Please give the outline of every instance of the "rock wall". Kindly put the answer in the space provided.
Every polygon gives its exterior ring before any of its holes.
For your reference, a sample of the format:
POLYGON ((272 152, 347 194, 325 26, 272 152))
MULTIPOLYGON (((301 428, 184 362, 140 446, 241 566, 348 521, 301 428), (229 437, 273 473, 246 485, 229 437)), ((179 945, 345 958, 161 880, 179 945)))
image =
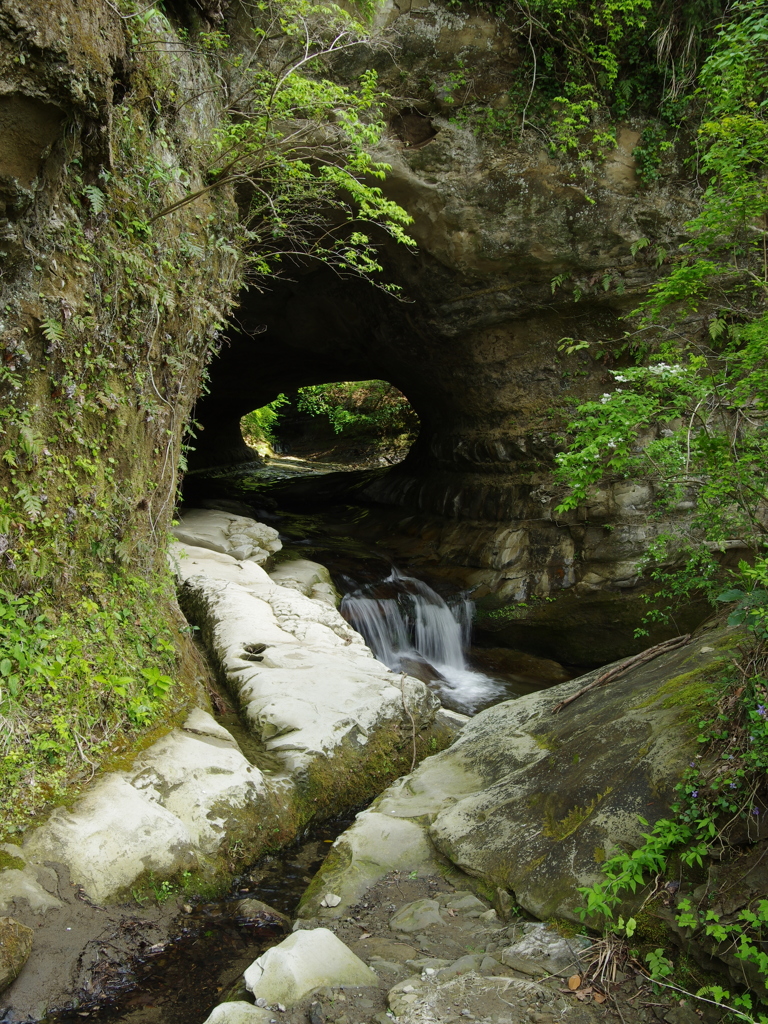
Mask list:
MULTIPOLYGON (((623 624, 641 614, 635 591, 641 557, 659 532, 680 529, 684 507, 650 522, 653 488, 645 482, 608 481, 577 513, 559 517, 554 511, 562 492, 552 480, 553 460, 571 404, 614 388, 612 350, 595 346, 564 356, 558 346, 563 337, 591 343, 621 339, 626 328, 621 319, 658 275, 654 254, 677 247, 697 201, 683 169, 684 140, 667 156, 659 183, 646 188, 636 174, 633 152, 643 126, 638 120, 616 125, 617 149, 589 167, 551 154, 547 139, 532 126, 505 139, 484 139, 459 123, 463 98, 500 105, 516 66, 515 35, 494 17, 424 1, 405 10, 390 4, 380 16, 382 40, 341 63, 338 74, 351 79, 371 63, 390 92, 390 136, 377 155, 393 166, 383 188, 414 216, 415 255, 384 242, 386 275, 403 288, 400 302, 364 283, 339 279, 323 269, 299 268, 294 279, 265 296, 243 297, 241 328, 213 366, 211 391, 198 406, 205 428, 193 460, 198 468, 253 458, 240 439, 237 420, 245 412, 297 386, 341 379, 384 378, 403 390, 420 416, 422 432, 406 461, 367 489, 368 498, 441 518, 424 524, 423 535, 441 533, 434 560, 461 566, 493 597, 488 608, 522 600, 561 599, 564 592, 612 596, 602 604, 616 606, 617 643, 604 646, 607 658, 632 647, 632 631, 623 624), (459 66, 470 69, 467 87, 447 100, 444 85, 459 66)), ((565 643, 558 655, 583 663, 584 655, 565 643)), ((597 626, 603 613, 586 612, 586 623, 597 626)))
POLYGON ((165 561, 166 534, 175 502, 185 432, 206 364, 240 281, 239 256, 230 244, 238 211, 228 189, 213 190, 170 216, 156 216, 188 190, 203 185, 208 157, 204 148, 222 113, 221 85, 202 50, 183 41, 208 23, 183 4, 173 21, 156 10, 126 18, 110 3, 84 4, 71 0, 4 0, 0 4, 0 564, 0 602, 21 600, 9 643, 18 706, 2 704, 1 831, 8 835, 75 781, 83 781, 120 740, 134 742, 136 731, 125 710, 146 669, 170 676, 176 685, 163 713, 183 719, 206 672, 183 626, 165 561), (56 661, 61 675, 52 689, 34 657, 56 661), (54 687, 67 710, 63 732, 52 726, 54 687), (37 616, 43 609, 50 632, 42 655, 37 616), (102 626, 112 639, 88 645, 102 626), (118 674, 108 664, 118 650, 118 674), (141 633, 139 649, 128 635, 141 633))

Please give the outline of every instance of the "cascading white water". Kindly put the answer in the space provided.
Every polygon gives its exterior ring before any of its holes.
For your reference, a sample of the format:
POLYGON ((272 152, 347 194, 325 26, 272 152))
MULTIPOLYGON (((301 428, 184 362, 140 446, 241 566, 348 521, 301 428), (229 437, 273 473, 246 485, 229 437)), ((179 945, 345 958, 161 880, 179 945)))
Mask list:
POLYGON ((345 596, 341 605, 341 613, 362 635, 377 658, 394 671, 412 671, 415 662, 432 678, 445 703, 466 713, 471 713, 505 691, 502 683, 467 667, 465 653, 470 641, 473 604, 464 598, 457 599, 450 605, 424 582, 412 577, 402 576, 394 569, 390 576, 378 584, 361 588, 345 596))

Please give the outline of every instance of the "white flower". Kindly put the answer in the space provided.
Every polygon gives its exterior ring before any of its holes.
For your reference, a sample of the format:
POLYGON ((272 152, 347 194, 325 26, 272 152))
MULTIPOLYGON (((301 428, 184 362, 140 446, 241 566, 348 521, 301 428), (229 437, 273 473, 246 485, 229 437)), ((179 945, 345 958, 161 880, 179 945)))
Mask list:
POLYGON ((604 393, 601 399, 600 398, 601 404, 605 404, 610 401, 611 397, 611 393, 604 393))
POLYGON ((653 375, 662 376, 666 374, 677 374, 683 372, 684 368, 678 364, 668 364, 663 362, 647 368, 653 375))
POLYGON ((629 378, 621 374, 614 372, 613 374, 617 382, 628 382, 629 378))

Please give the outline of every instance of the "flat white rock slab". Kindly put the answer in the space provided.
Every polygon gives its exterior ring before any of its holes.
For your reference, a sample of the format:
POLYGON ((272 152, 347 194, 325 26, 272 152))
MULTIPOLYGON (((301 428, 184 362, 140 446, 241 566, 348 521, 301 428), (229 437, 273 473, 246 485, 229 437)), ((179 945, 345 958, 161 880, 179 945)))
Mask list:
POLYGON ((250 1003, 243 1001, 233 1001, 220 1004, 214 1008, 204 1024, 269 1024, 274 1018, 274 1013, 262 1007, 257 1007, 250 1003))
MULTIPOLYGON (((404 703, 419 727, 433 720, 440 702, 420 680, 395 674, 375 659, 359 634, 345 621, 324 593, 314 597, 317 586, 331 587, 327 569, 305 559, 280 565, 270 576, 252 562, 240 562, 226 554, 181 542, 171 545, 170 561, 183 588, 183 604, 202 628, 202 637, 240 700, 250 728, 270 752, 282 759, 286 773, 303 771, 314 756, 331 756, 343 742, 364 746, 374 731, 405 718, 404 703)), ((214 513, 202 510, 194 513, 197 526, 214 513)))
POLYGON ((62 862, 69 866, 73 882, 83 885, 90 897, 98 902, 128 887, 145 871, 153 871, 163 878, 196 865, 194 846, 188 830, 178 817, 138 791, 121 775, 110 773, 91 786, 71 811, 60 807, 24 844, 25 855, 32 859, 62 862))
POLYGON ((258 563, 264 563, 271 554, 281 549, 282 544, 275 529, 246 517, 220 511, 193 509, 184 513, 179 524, 172 529, 176 537, 183 542, 231 555, 238 560, 251 559, 258 563))
MULTIPOLYGON (((70 811, 60 807, 22 846, 24 858, 34 863, 49 860, 67 864, 74 883, 82 885, 92 899, 98 902, 116 896, 149 870, 163 878, 197 866, 199 856, 213 856, 228 844, 227 827, 243 811, 247 818, 260 808, 269 806, 268 788, 263 774, 246 760, 233 737, 204 710, 193 709, 181 729, 175 729, 147 749, 127 772, 111 773, 94 783, 70 811)), ((33 905, 35 894, 20 893, 33 905)))

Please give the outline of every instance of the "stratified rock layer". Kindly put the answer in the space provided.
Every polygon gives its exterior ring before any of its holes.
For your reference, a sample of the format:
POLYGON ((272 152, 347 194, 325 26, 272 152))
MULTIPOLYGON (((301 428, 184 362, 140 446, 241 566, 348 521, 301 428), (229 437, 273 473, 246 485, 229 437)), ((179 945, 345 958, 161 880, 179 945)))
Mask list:
POLYGON ((361 281, 340 280, 328 268, 302 268, 292 282, 278 283, 269 294, 246 293, 238 319, 242 327, 212 365, 210 390, 196 412, 206 428, 192 457, 199 469, 253 459, 239 435, 240 416, 297 387, 337 380, 386 379, 404 392, 420 417, 421 433, 406 461, 365 490, 369 500, 405 507, 426 517, 410 522, 438 564, 459 566, 495 605, 554 598, 532 624, 536 637, 557 636, 561 600, 569 592, 606 598, 566 609, 578 622, 552 651, 561 660, 588 666, 639 649, 632 630, 643 609, 638 593, 641 558, 660 533, 674 531, 689 510, 683 505, 649 521, 653 489, 644 481, 607 481, 574 514, 556 514, 564 490, 553 482, 554 456, 573 403, 614 390, 610 342, 624 338, 626 315, 660 274, 652 253, 676 249, 698 201, 683 169, 683 139, 666 154, 658 182, 649 188, 637 176, 633 153, 645 125, 640 120, 614 125, 616 148, 589 169, 552 153, 535 129, 494 141, 458 124, 465 92, 448 97, 459 68, 473 68, 466 93, 486 107, 505 106, 506 84, 515 73, 517 36, 507 23, 488 14, 429 0, 412 7, 386 3, 376 16, 387 43, 347 54, 336 70, 350 82, 371 65, 404 106, 392 112, 392 132, 376 154, 392 167, 382 188, 412 214, 416 253, 383 241, 385 274, 402 288, 403 303, 361 281), (612 627, 599 636, 599 653, 592 660, 578 638, 579 628, 600 628, 607 620, 612 627), (417 140, 405 126, 413 121, 425 128, 417 140), (582 343, 568 356, 563 339, 582 343))

